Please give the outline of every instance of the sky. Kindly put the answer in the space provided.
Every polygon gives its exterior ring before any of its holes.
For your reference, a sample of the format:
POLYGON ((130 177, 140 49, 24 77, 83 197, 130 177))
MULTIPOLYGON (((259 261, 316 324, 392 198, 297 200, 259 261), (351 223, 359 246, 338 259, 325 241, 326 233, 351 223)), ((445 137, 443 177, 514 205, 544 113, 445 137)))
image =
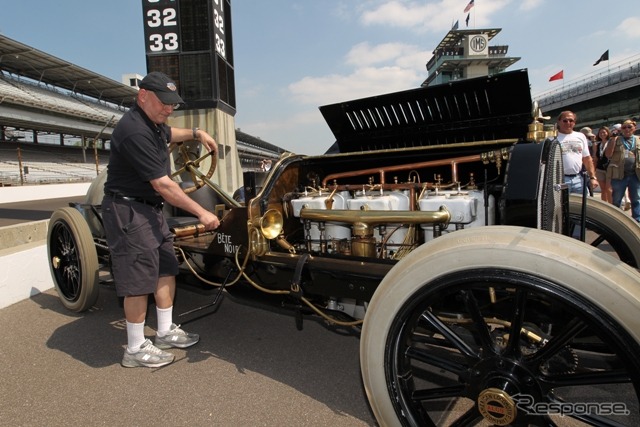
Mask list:
MULTIPOLYGON (((236 128, 292 152, 315 155, 324 153, 335 140, 319 111, 320 106, 365 97, 416 88, 427 78, 426 64, 433 55, 433 50, 457 20, 460 29, 501 28, 500 32, 489 45, 509 45, 509 56, 522 58, 507 70, 528 69, 533 97, 594 75, 621 67, 640 59, 640 11, 635 0, 617 0, 609 3, 598 0, 476 0, 470 11, 469 27, 465 26, 467 0, 231 0, 233 42, 237 111, 235 118, 236 128), (607 49, 610 53, 610 60, 593 65, 607 49), (561 71, 565 78, 549 82, 549 78, 561 71)), ((56 1, 34 0, 0 0, 0 34, 118 81, 124 73, 146 74, 142 9, 142 0, 70 0, 56 1)))

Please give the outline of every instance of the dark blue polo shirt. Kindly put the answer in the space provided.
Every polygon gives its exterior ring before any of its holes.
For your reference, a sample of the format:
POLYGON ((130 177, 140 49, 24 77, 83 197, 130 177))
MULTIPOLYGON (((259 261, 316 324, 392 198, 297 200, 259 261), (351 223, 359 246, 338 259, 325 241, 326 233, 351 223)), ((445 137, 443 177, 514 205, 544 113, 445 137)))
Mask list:
POLYGON ((105 193, 117 193, 124 196, 142 198, 151 202, 161 202, 162 198, 153 188, 149 181, 167 175, 171 174, 168 150, 168 144, 171 138, 171 128, 165 124, 157 125, 151 121, 140 107, 136 103, 122 118, 116 126, 112 135, 110 146, 110 156, 108 166, 108 174, 105 186, 105 193))

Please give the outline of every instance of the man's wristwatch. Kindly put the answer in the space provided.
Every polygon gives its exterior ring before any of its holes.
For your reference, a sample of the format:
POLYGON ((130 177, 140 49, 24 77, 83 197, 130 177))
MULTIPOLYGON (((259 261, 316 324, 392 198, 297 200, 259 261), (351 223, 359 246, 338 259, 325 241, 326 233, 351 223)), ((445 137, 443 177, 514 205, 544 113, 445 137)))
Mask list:
POLYGON ((198 127, 194 127, 192 130, 193 138, 195 140, 199 139, 197 137, 197 133, 199 129, 198 127))

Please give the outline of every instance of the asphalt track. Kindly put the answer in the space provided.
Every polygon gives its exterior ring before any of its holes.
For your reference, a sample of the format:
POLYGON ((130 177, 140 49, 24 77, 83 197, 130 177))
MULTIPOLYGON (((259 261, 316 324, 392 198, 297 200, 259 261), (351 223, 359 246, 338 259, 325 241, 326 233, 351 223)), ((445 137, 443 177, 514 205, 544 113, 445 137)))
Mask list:
MULTIPOLYGON (((201 335, 201 342, 187 350, 171 350, 176 356, 176 362, 161 368, 122 368, 120 364, 126 340, 123 312, 112 286, 103 285, 96 305, 88 312, 77 314, 65 310, 53 289, 0 310, 0 426, 146 426, 150 425, 201 426, 375 426, 376 422, 367 402, 359 371, 359 337, 350 330, 334 329, 319 320, 305 319, 302 331, 297 330, 294 316, 244 305, 227 296, 219 302, 216 312, 211 308, 184 317, 180 314, 213 301, 213 292, 203 293, 179 287, 173 318, 187 329, 201 335)), ((52 211, 77 199, 68 198, 0 204, 0 226, 50 218, 52 211)), ((155 306, 150 304, 145 334, 151 338, 155 325, 155 306)))
MULTIPOLYGON (((215 313, 192 321, 186 316, 184 328, 202 335, 199 343, 186 350, 172 349, 177 361, 160 369, 120 367, 126 336, 123 314, 113 288, 104 284, 96 305, 89 312, 74 314, 63 308, 54 290, 37 295, 1 310, 2 340, 0 347, 0 426, 139 426, 158 425, 191 426, 365 426, 376 425, 361 384, 358 353, 359 337, 345 331, 333 330, 319 321, 304 321, 303 331, 297 331, 293 317, 240 304, 226 296, 215 313)), ((210 296, 180 289, 175 308, 177 315, 213 300, 210 296)), ((152 336, 155 323, 155 306, 149 305, 146 335, 152 336)))

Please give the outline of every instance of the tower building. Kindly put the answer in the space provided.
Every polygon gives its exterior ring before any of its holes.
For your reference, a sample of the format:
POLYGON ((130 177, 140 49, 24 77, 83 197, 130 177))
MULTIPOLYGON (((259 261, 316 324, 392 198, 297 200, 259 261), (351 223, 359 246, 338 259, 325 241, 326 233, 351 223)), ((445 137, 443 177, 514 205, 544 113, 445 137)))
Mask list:
POLYGON ((426 65, 428 76, 421 86, 429 86, 446 83, 450 81, 496 74, 504 71, 520 59, 519 57, 507 57, 508 45, 489 46, 489 42, 502 30, 497 28, 489 29, 467 29, 463 30, 453 29, 449 31, 435 49, 432 57, 426 65))

